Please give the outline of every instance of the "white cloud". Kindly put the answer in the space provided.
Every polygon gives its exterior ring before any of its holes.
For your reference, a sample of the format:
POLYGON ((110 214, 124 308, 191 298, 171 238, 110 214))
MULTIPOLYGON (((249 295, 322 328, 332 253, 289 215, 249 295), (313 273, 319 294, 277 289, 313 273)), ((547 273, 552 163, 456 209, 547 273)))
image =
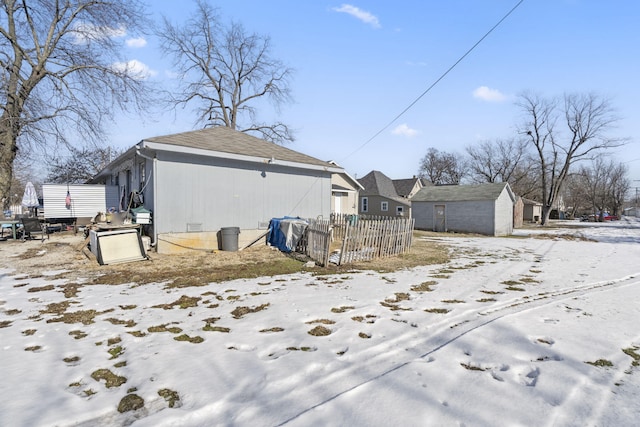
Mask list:
POLYGON ((124 27, 114 28, 81 23, 76 25, 73 31, 73 34, 75 38, 75 42, 79 44, 87 42, 89 40, 98 40, 108 38, 113 38, 124 37, 126 34, 126 30, 124 27))
POLYGON ((501 102, 507 99, 507 96, 503 94, 498 90, 494 89, 490 89, 489 87, 485 86, 481 86, 473 91, 473 96, 479 99, 492 102, 501 102))
POLYGON ((141 48, 145 46, 146 46, 147 42, 145 38, 141 37, 139 38, 131 38, 127 40, 126 39, 126 44, 128 47, 135 48, 141 48))
POLYGON ((348 4, 343 4, 339 7, 333 8, 334 11, 341 13, 346 13, 360 20, 361 21, 370 25, 374 28, 380 28, 381 26, 377 17, 369 12, 362 10, 355 6, 348 4))
POLYGON ((404 136, 410 138, 416 136, 419 132, 415 129, 410 128, 407 124, 401 124, 397 126, 397 127, 393 129, 392 134, 404 136))
POLYGON ((112 65, 113 69, 121 72, 125 72, 134 79, 143 80, 156 75, 158 73, 151 69, 145 64, 139 61, 134 59, 126 62, 117 62, 112 65))

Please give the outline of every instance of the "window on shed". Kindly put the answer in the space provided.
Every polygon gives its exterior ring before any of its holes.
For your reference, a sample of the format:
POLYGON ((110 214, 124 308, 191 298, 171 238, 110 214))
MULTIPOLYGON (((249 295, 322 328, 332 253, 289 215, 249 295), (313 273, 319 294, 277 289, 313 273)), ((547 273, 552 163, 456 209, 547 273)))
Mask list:
POLYGON ((396 215, 401 216, 404 214, 404 207, 402 206, 397 206, 396 209, 396 215))
POLYGON ((361 211, 364 212, 368 212, 368 197, 362 197, 361 202, 361 211))
POLYGON ((382 201, 381 204, 381 211, 385 212, 388 211, 388 202, 384 201, 382 201))

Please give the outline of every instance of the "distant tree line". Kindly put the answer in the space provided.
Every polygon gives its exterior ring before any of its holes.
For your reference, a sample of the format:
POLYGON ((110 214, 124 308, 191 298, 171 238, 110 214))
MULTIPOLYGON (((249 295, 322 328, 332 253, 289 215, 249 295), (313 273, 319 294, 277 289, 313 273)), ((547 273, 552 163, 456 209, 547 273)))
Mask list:
POLYGON ((467 146, 464 154, 442 152, 430 147, 420 162, 418 174, 435 185, 446 185, 468 183, 508 182, 517 195, 537 201, 543 204, 542 225, 547 223, 551 211, 561 198, 569 210, 569 214, 574 215, 587 211, 603 215, 605 209, 616 215, 620 214, 627 194, 631 186, 626 165, 607 159, 608 150, 623 145, 627 140, 608 136, 617 119, 609 100, 594 94, 568 94, 561 98, 545 98, 526 93, 519 96, 517 104, 523 112, 524 118, 516 135, 509 139, 497 139, 467 146))

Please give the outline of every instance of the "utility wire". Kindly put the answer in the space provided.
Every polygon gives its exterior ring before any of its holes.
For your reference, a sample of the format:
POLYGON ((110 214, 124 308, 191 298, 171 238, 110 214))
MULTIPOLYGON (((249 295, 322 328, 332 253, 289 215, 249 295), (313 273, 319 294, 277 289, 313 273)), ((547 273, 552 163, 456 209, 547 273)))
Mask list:
POLYGON ((371 142, 395 122, 409 110, 419 101, 434 87, 445 77, 462 61, 481 43, 525 1, 521 0, 510 10, 489 30, 469 49, 452 65, 425 90, 412 102, 403 110, 397 115, 387 124, 371 137, 355 150, 344 158, 341 160, 345 160, 359 151, 371 142))

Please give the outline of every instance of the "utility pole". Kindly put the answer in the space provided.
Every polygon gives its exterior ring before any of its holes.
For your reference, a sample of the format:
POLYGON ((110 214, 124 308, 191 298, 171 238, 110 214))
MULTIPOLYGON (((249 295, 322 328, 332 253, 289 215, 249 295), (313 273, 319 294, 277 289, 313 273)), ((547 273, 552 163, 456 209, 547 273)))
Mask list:
MULTIPOLYGON (((638 217, 638 191, 639 187, 636 186, 635 189, 635 193, 634 212, 634 216, 637 217, 638 217)), ((640 182, 640 180, 634 180, 634 182, 640 182)))

